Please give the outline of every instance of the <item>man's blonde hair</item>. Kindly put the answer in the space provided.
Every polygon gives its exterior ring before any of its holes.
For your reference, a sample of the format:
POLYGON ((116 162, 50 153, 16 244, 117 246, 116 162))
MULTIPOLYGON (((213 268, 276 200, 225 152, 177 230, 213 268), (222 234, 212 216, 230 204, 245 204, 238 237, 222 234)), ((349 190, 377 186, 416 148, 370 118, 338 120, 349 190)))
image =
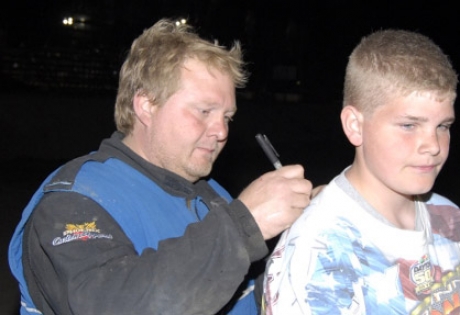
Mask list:
POLYGON ((181 68, 186 60, 190 58, 195 58, 207 65, 211 69, 215 69, 231 76, 236 87, 244 87, 247 80, 247 74, 243 68, 242 52, 239 43, 235 42, 229 51, 224 47, 201 38, 194 32, 192 27, 186 24, 176 24, 172 20, 162 19, 146 30, 133 42, 129 53, 120 71, 118 91, 115 108, 115 121, 118 130, 125 134, 132 132, 134 122, 133 111, 133 99, 136 94, 140 93, 150 98, 151 104, 162 105, 173 94, 177 91, 181 83, 181 68))
POLYGON ((345 76, 344 93, 344 106, 351 105, 368 114, 372 113, 374 109, 388 101, 390 97, 405 96, 413 92, 430 92, 438 99, 450 98, 454 101, 456 97, 457 75, 449 59, 435 43, 427 37, 418 33, 401 30, 381 30, 363 38, 359 44, 353 51, 349 58, 345 76))

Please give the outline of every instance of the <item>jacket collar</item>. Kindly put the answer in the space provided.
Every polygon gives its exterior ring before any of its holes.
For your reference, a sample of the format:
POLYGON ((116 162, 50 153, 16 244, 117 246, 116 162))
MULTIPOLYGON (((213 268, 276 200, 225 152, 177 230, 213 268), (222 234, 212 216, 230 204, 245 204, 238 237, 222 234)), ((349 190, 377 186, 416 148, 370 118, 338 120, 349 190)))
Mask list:
POLYGON ((103 152, 126 163, 149 178, 160 186, 165 191, 173 195, 190 199, 194 199, 197 195, 196 185, 178 175, 163 168, 161 168, 147 161, 138 155, 122 142, 124 136, 121 132, 115 131, 110 138, 103 140, 99 149, 100 152, 103 152))

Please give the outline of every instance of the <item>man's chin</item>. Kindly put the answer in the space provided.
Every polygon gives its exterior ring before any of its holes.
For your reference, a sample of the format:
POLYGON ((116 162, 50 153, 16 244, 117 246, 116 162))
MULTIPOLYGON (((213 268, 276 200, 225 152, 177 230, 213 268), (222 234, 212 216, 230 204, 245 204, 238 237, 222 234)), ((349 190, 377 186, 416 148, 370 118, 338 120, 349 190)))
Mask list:
POLYGON ((209 176, 212 170, 212 164, 208 165, 210 166, 206 166, 196 167, 192 169, 190 169, 188 173, 190 178, 194 178, 195 180, 193 181, 197 181, 202 178, 209 176))

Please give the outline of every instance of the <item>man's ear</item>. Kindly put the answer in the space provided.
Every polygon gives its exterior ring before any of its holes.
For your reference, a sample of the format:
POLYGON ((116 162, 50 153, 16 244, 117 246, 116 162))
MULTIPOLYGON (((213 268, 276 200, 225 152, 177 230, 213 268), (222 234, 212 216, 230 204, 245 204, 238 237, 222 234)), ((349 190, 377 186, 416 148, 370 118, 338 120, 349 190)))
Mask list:
POLYGON ((363 115, 355 106, 347 105, 342 109, 340 118, 341 116, 342 127, 345 134, 350 142, 355 146, 361 146, 363 139, 362 131, 363 123, 363 115))
POLYGON ((151 121, 152 114, 154 105, 153 105, 148 97, 143 93, 137 92, 134 97, 133 100, 133 110, 135 115, 140 122, 144 125, 145 125, 149 126, 151 121))

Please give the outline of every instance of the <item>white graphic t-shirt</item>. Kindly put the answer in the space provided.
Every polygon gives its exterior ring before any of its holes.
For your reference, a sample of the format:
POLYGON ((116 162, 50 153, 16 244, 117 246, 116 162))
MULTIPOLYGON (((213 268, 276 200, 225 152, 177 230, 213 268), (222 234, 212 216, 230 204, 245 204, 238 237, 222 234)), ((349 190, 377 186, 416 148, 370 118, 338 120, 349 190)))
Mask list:
POLYGON ((416 230, 403 230, 390 224, 359 196, 342 173, 331 182, 313 201, 304 213, 289 230, 284 233, 267 263, 264 285, 263 313, 270 315, 275 314, 410 314, 460 314, 460 212, 457 205, 434 193, 428 201, 416 201, 417 213, 416 230))

